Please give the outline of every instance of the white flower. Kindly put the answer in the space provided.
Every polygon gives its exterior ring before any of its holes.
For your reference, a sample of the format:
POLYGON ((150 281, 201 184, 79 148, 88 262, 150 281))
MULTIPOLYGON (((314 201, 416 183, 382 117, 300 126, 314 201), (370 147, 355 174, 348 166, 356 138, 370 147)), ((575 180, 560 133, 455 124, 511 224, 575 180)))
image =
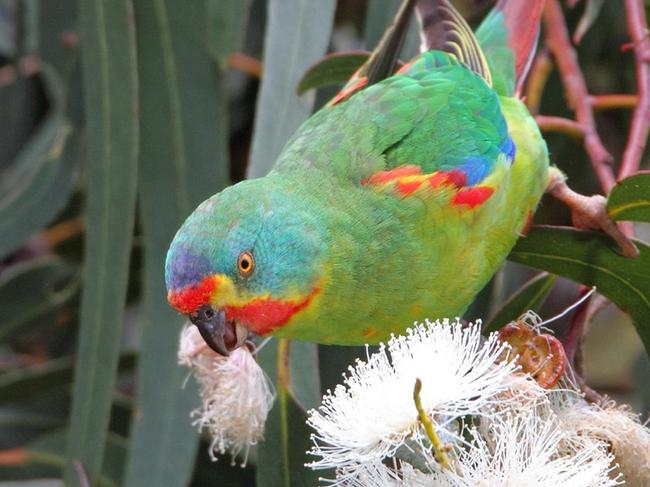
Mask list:
POLYGON ((638 416, 625 406, 618 406, 612 401, 602 405, 590 404, 580 398, 570 397, 562 396, 556 403, 554 408, 563 424, 565 429, 580 438, 587 437, 606 442, 610 447, 617 468, 616 471, 621 472, 626 483, 630 485, 650 486, 650 429, 639 422, 638 416))
POLYGON ((457 450, 457 461, 452 469, 434 471, 432 485, 455 487, 512 487, 525 486, 550 487, 605 487, 619 485, 619 481, 610 478, 612 456, 607 453, 606 443, 585 437, 573 436, 562 428, 562 424, 555 415, 545 415, 549 410, 543 402, 540 406, 541 415, 534 408, 525 413, 508 412, 482 421, 481 427, 470 429, 473 440, 469 446, 457 450))
POLYGON ((246 463, 250 446, 256 444, 263 436, 267 415, 273 404, 274 396, 270 382, 248 348, 244 346, 232 351, 229 357, 220 356, 206 346, 197 329, 191 325, 186 325, 181 334, 178 358, 180 364, 190 367, 195 378, 199 385, 202 405, 191 414, 197 418, 194 423, 200 429, 207 428, 212 440, 210 455, 215 460, 215 453, 224 453, 228 450, 234 457, 243 451, 242 465, 246 463))
POLYGON ((344 386, 340 385, 326 395, 319 409, 311 411, 308 422, 317 431, 312 437, 314 445, 310 453, 321 458, 310 465, 314 468, 338 468, 340 474, 356 471, 358 465, 372 463, 391 456, 408 438, 420 442, 422 435, 413 399, 413 391, 416 377, 422 380, 421 402, 441 437, 451 436, 463 441, 453 430, 455 419, 465 415, 481 416, 488 413, 498 394, 516 386, 517 381, 524 380, 516 371, 518 367, 510 361, 500 360, 507 352, 508 346, 498 342, 496 333, 485 340, 481 336, 480 322, 464 327, 458 320, 452 323, 445 321, 414 326, 405 336, 392 337, 389 343, 365 362, 359 361, 346 378, 344 386))

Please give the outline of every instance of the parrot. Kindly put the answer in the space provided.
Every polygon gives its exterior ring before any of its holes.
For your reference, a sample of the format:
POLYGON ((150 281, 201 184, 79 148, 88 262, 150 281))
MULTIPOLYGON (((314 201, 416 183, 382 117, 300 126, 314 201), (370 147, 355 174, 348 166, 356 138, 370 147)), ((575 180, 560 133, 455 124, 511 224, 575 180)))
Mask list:
POLYGON ((520 96, 521 83, 531 63, 538 36, 543 0, 499 0, 475 33, 448 0, 405 0, 392 27, 385 36, 393 50, 377 50, 332 100, 304 122, 286 144, 268 175, 236 183, 202 202, 180 227, 167 252, 165 275, 168 303, 197 326, 207 346, 225 357, 253 335, 281 337, 327 344, 350 345, 376 344, 406 330, 413 322, 461 315, 503 263, 535 211, 549 182, 549 158, 546 143, 520 96), (396 65, 395 54, 409 7, 415 9, 421 25, 422 52, 404 65, 396 65))

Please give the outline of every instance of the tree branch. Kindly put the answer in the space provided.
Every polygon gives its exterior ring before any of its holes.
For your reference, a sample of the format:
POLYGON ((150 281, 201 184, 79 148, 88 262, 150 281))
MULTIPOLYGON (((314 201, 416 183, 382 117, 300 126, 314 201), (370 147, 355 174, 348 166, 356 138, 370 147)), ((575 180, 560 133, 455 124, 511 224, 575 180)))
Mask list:
POLYGON ((585 81, 579 66, 576 53, 571 43, 568 31, 562 10, 558 0, 547 0, 544 12, 544 17, 546 28, 546 42, 556 61, 563 83, 567 100, 570 106, 574 110, 577 122, 584 127, 584 145, 600 183, 605 193, 608 193, 615 183, 615 179, 612 167, 613 158, 604 146, 597 132, 594 116, 585 81))
POLYGON ((622 179, 636 172, 639 168, 640 162, 647 142, 650 118, 650 59, 650 41, 644 7, 642 0, 625 0, 625 5, 628 29, 630 34, 635 55, 638 101, 633 117, 629 136, 617 178, 622 179))

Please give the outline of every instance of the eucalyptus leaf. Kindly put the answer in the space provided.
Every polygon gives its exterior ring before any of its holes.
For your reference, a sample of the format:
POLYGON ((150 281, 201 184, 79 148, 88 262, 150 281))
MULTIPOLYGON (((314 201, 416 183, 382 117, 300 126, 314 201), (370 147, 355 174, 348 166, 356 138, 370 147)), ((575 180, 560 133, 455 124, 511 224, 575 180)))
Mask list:
POLYGON ((159 487, 187 485, 191 477, 198 443, 198 435, 190 417, 190 411, 198 406, 199 396, 192 380, 183 387, 188 371, 177 364, 178 341, 184 319, 167 304, 164 271, 166 252, 175 232, 199 203, 228 184, 228 111, 223 72, 217 68, 204 39, 208 36, 206 18, 216 13, 207 9, 246 9, 229 0, 215 7, 214 2, 191 2, 178 9, 178 3, 170 0, 142 0, 134 4, 137 26, 140 97, 140 212, 145 252, 144 260, 141 355, 139 361, 136 407, 138 412, 133 418, 132 443, 125 480, 125 486, 155 485, 159 487))
POLYGON ((20 480, 12 481, 0 482, 0 487, 64 487, 63 481, 59 479, 48 479, 42 478, 40 479, 20 480))
POLYGON ((616 251, 616 246, 605 234, 562 227, 537 226, 524 238, 519 240, 509 257, 510 260, 565 277, 588 286, 596 286, 598 291, 608 298, 631 316, 638 332, 648 352, 650 352, 650 271, 650 246, 641 242, 635 242, 640 252, 639 257, 631 259, 620 256, 616 251))
POLYGON ((545 273, 540 273, 529 281, 507 300, 490 321, 485 330, 486 334, 496 331, 503 326, 515 320, 529 310, 538 311, 550 293, 556 280, 556 275, 545 273))
POLYGON ((240 49, 242 44, 252 0, 207 0, 207 11, 205 17, 208 21, 207 35, 209 40, 210 49, 217 60, 221 69, 224 70, 227 66, 229 56, 240 49))
MULTIPOLYGON (((46 465, 53 467, 54 473, 66 465, 66 459, 62 453, 65 449, 67 430, 58 430, 44 435, 30 444, 27 449, 28 456, 27 458, 28 464, 37 465, 46 465)), ((125 439, 112 433, 106 435, 106 444, 104 462, 104 468, 96 475, 97 479, 93 485, 100 487, 116 487, 120 485, 122 471, 127 450, 127 443, 125 439)), ((88 485, 83 476, 88 476, 88 473, 81 463, 77 463, 75 471, 78 483, 88 485)))
MULTIPOLYGON (((74 371, 74 361, 70 356, 51 360, 45 363, 22 368, 13 369, 0 375, 0 404, 18 401, 41 394, 48 390, 64 388, 72 383, 74 371)), ((120 373, 133 370, 137 356, 132 352, 124 352, 119 359, 117 372, 120 373)), ((112 391, 109 391, 108 403, 110 408, 112 391)))
POLYGON ((62 111, 62 88, 58 76, 51 67, 44 66, 43 76, 51 106, 50 111, 11 164, 3 173, 0 179, 0 236, 0 258, 17 248, 26 238, 52 221, 69 201, 75 179, 75 165, 78 161, 81 142, 79 135, 69 139, 70 128, 62 111))
POLYGON ((49 313, 53 315, 56 309, 75 295, 79 288, 79 281, 71 276, 71 269, 59 257, 46 256, 39 258, 21 262, 10 267, 0 275, 0 315, 2 319, 0 323, 0 340, 4 339, 49 313), (65 286, 60 286, 62 282, 66 282, 65 286))
MULTIPOLYGON (((392 21, 401 4, 401 0, 369 0, 367 3, 365 20, 364 25, 364 44, 367 50, 371 50, 375 48, 389 25, 392 21)), ((415 56, 419 51, 420 40, 418 23, 413 20, 403 46, 402 51, 402 58, 408 60, 415 56)))
POLYGON ((268 0, 268 19, 265 42, 264 61, 264 74, 258 98, 254 129, 254 134, 249 165, 247 173, 248 177, 261 177, 269 171, 287 140, 311 112, 314 101, 313 93, 297 98, 294 91, 302 74, 309 65, 324 54, 329 40, 336 3, 334 0, 268 0))
POLYGON ((363 51, 354 51, 352 52, 342 52, 330 54, 310 66, 305 72, 298 83, 297 90, 297 94, 300 96, 308 90, 328 86, 344 83, 349 80, 355 72, 369 57, 370 53, 363 51))
POLYGON ((642 171, 623 180, 617 183, 608 195, 607 206, 608 215, 614 220, 619 221, 629 221, 650 222, 650 171, 642 171))
POLYGON ((87 195, 85 218, 86 232, 83 289, 73 397, 69 426, 65 480, 67 485, 82 486, 75 465, 79 462, 92 484, 99 478, 107 437, 113 388, 117 370, 126 294, 135 210, 137 163, 136 83, 135 42, 130 1, 87 0, 79 3, 81 36, 83 40, 82 59, 83 85, 87 143, 87 195))
POLYGON ((52 415, 46 415, 33 412, 14 409, 10 410, 0 409, 0 429, 4 432, 11 428, 20 427, 30 429, 50 429, 64 426, 65 422, 62 418, 52 415))
POLYGON ((256 487, 282 487, 318 485, 323 472, 315 472, 304 465, 313 459, 305 452, 312 446, 309 437, 311 432, 306 423, 306 408, 316 407, 320 399, 317 356, 314 343, 289 342, 289 361, 282 357, 283 345, 278 346, 283 342, 274 339, 264 347, 259 356, 260 363, 276 386, 277 398, 267 420, 264 440, 259 444, 256 474, 256 487), (289 377, 290 383, 285 385, 280 377, 289 377), (295 397, 300 397, 300 405, 295 401, 295 397), (311 387, 304 387, 311 383, 311 387))

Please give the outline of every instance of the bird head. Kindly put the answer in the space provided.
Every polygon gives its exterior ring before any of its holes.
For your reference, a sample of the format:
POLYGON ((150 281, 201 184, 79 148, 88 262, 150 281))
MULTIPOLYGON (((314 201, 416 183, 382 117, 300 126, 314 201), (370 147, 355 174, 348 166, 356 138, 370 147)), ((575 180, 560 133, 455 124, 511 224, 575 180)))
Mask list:
POLYGON ((319 291, 323 259, 325 250, 323 230, 316 216, 290 186, 278 190, 268 178, 241 182, 204 201, 187 219, 175 236, 167 253, 165 275, 169 303, 197 326, 205 342, 217 353, 225 355, 243 344, 251 332, 262 335, 269 334, 288 323, 312 304, 319 291))

